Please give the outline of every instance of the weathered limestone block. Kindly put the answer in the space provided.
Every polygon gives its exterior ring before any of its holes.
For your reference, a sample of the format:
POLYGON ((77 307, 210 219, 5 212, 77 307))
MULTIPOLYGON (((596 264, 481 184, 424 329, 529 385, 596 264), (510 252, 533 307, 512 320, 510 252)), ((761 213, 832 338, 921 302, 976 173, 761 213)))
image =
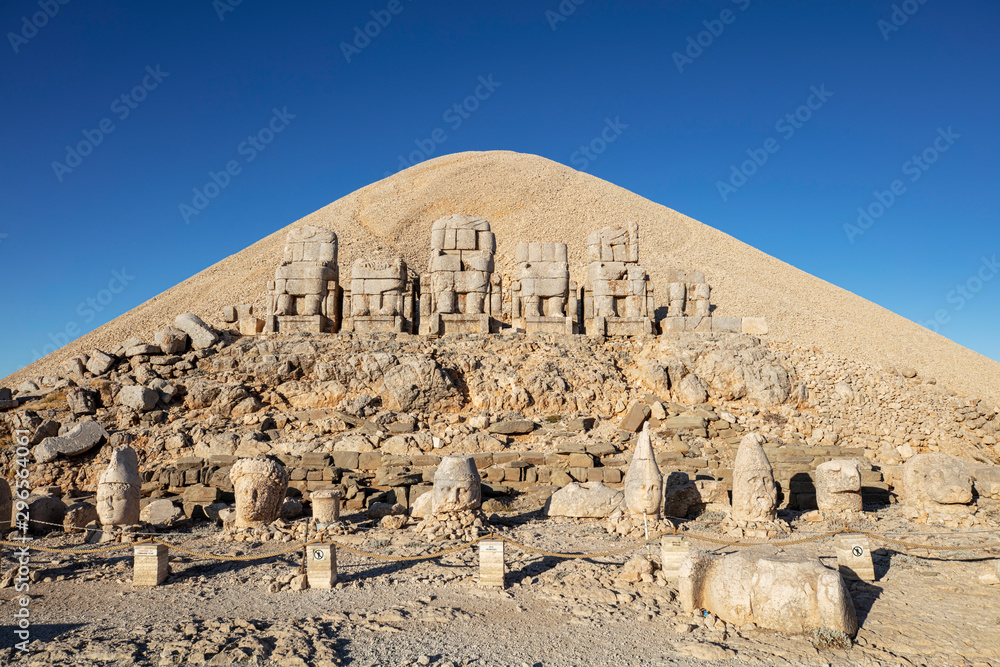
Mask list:
POLYGON ((140 514, 140 520, 149 524, 163 526, 169 526, 185 518, 184 514, 180 507, 175 506, 171 500, 163 498, 151 502, 141 509, 140 514))
POLYGON ((167 355, 174 355, 183 354, 187 348, 189 337, 185 332, 175 327, 167 327, 163 330, 158 332, 154 335, 154 343, 160 347, 162 354, 167 355))
POLYGON ((565 243, 545 242, 517 243, 516 249, 517 277, 511 288, 511 312, 514 325, 528 332, 544 332, 566 334, 574 333, 577 305, 576 286, 569 281, 568 249, 565 243))
POLYGON ((837 513, 862 511, 861 479, 859 466, 856 461, 846 460, 838 460, 823 463, 816 467, 816 496, 818 509, 823 512, 837 513))
POLYGON ((185 333, 189 338, 193 349, 206 349, 218 342, 219 338, 218 334, 207 325, 203 320, 193 313, 184 313, 176 317, 174 323, 175 328, 185 333))
POLYGON ((413 333, 416 300, 413 282, 409 278, 405 261, 401 257, 390 260, 380 259, 357 259, 353 265, 350 289, 345 291, 345 304, 349 304, 349 317, 345 317, 342 330, 364 333, 380 331, 413 333))
POLYGON ((632 221, 626 229, 607 227, 592 233, 588 238, 588 270, 584 290, 584 330, 588 335, 609 336, 636 336, 652 333, 652 316, 655 310, 652 284, 646 272, 638 263, 638 224, 632 221))
POLYGON ((230 478, 234 488, 236 503, 235 527, 239 529, 265 526, 276 520, 280 515, 289 479, 287 470, 279 463, 272 459, 240 459, 230 468, 230 478))
POLYGON ((90 352, 88 361, 86 365, 87 370, 96 376, 102 375, 107 372, 114 365, 116 358, 107 354, 100 350, 95 349, 90 352))
POLYGON ((701 271, 669 270, 667 278, 668 302, 668 316, 675 317, 710 317, 710 301, 711 289, 701 271))
POLYGON ((494 272, 495 239, 486 220, 470 215, 451 215, 438 220, 432 225, 431 240, 431 255, 427 273, 421 279, 420 334, 469 333, 489 333, 495 326, 492 321, 501 315, 500 276, 494 272))
POLYGON ((305 226, 290 231, 287 237, 282 263, 277 267, 274 280, 268 283, 268 295, 265 328, 266 332, 308 332, 312 333, 335 332, 340 329, 340 299, 339 270, 337 262, 338 244, 336 234, 329 230, 313 226, 305 226))
POLYGON ((141 480, 139 476, 137 454, 130 446, 116 447, 112 452, 109 464, 100 478, 97 490, 96 505, 98 516, 103 526, 124 526, 133 525, 139 522, 141 480))
POLYGON ((854 637, 859 629, 853 603, 839 573, 821 564, 820 560, 762 551, 766 553, 742 551, 720 557, 703 551, 691 551, 682 562, 679 575, 679 597, 685 611, 708 610, 726 622, 740 626, 751 624, 789 634, 802 634, 812 631, 826 630, 854 637))
POLYGON ((972 478, 963 462, 955 457, 941 453, 926 453, 913 456, 903 465, 903 488, 904 510, 908 517, 919 522, 959 523, 976 512, 972 478))
POLYGON ((74 415, 92 415, 96 413, 96 403, 94 394, 88 390, 78 387, 71 387, 67 392, 67 403, 70 410, 74 415))
POLYGON ((159 400, 159 396, 158 392, 146 387, 139 385, 129 385, 121 388, 116 398, 116 403, 121 406, 125 406, 137 412, 148 412, 154 408, 159 400))
POLYGON ((609 487, 600 482, 586 482, 582 483, 572 482, 551 495, 546 505, 546 513, 550 517, 597 518, 606 518, 616 511, 620 510, 626 500, 623 492, 609 487))

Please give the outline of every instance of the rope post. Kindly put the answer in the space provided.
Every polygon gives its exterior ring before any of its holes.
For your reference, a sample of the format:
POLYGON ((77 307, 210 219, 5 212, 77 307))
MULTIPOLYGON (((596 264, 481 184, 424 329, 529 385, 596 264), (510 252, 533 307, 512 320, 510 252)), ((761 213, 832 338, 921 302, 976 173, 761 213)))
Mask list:
POLYGON ((306 546, 307 560, 307 576, 309 587, 315 589, 331 589, 337 580, 336 548, 333 544, 325 543, 313 543, 306 546))
POLYGON ((158 586, 165 580, 169 570, 168 559, 168 548, 162 544, 153 544, 151 540, 147 543, 135 544, 134 549, 133 586, 158 586))
POLYGON ((839 571, 844 580, 860 580, 874 582, 875 576, 873 562, 868 537, 855 533, 844 533, 836 536, 835 543, 839 571))
POLYGON ((661 538, 661 561, 663 574, 667 581, 675 583, 679 581, 679 572, 683 558, 688 554, 690 545, 686 537, 674 534, 672 535, 666 535, 661 538))
POLYGON ((480 568, 479 585, 484 587, 505 589, 505 581, 504 542, 500 540, 484 540, 479 543, 480 568))

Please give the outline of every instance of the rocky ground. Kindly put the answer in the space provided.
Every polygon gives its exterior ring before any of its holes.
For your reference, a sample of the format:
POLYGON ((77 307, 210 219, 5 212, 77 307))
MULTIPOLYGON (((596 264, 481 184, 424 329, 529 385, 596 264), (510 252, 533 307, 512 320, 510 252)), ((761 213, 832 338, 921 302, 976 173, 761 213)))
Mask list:
MULTIPOLYGON (((34 552, 32 556, 31 642, 27 654, 13 650, 13 627, 0 628, 3 645, 0 662, 19 665, 171 665, 176 664, 373 665, 707 665, 724 664, 988 666, 1000 662, 1000 614, 997 609, 996 561, 985 551, 911 552, 880 548, 875 554, 876 583, 852 583, 850 589, 862 628, 851 648, 825 646, 822 637, 786 637, 752 627, 734 627, 712 618, 684 613, 677 601, 675 585, 654 577, 652 582, 632 581, 627 563, 635 554, 659 561, 658 547, 642 547, 618 556, 579 560, 524 553, 508 545, 506 591, 478 587, 478 556, 473 548, 431 561, 383 562, 339 550, 339 580, 333 590, 273 590, 301 573, 301 551, 249 563, 215 562, 171 552, 172 575, 158 588, 133 587, 129 551, 78 557, 34 552)), ((498 533, 545 551, 595 553, 628 544, 607 535, 598 520, 551 520, 532 513, 491 517, 498 533)), ((997 542, 996 532, 973 532, 931 528, 916 533, 895 506, 867 513, 862 528, 916 542, 953 545, 997 542)), ((358 532, 337 538, 344 544, 384 555, 424 554, 456 543, 427 544, 413 528, 393 532, 375 526, 361 515, 350 516, 358 532)), ((221 542, 212 527, 201 525, 192 532, 167 538, 197 552, 244 555, 278 550, 273 544, 221 542)), ((837 567, 831 540, 785 547, 837 567)), ((830 527, 805 521, 796 513, 781 513, 795 525, 794 538, 818 533, 830 527)), ((48 546, 80 547, 83 537, 55 534, 36 543, 48 546)), ((710 514, 683 527, 694 533, 718 535, 710 514)), ((18 594, 10 586, 0 589, 5 609, 13 609, 18 594)))

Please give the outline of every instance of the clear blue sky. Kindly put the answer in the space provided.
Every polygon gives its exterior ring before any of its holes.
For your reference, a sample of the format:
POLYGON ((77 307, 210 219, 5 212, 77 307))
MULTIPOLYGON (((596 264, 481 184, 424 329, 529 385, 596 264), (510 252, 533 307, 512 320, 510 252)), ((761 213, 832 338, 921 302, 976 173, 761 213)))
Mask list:
POLYGON ((83 334, 290 222, 398 169, 401 161, 469 150, 505 149, 541 155, 586 171, 703 221, 802 269, 900 313, 994 359, 1000 359, 1000 269, 990 262, 1000 251, 997 198, 1000 5, 993 0, 828 1, 602 2, 595 0, 475 3, 386 0, 344 3, 186 0, 168 3, 8 0, 0 6, 2 92, 0 261, 6 284, 0 297, 0 376, 17 370, 71 335, 83 334), (213 171, 224 185, 199 200, 213 171), (858 224, 860 206, 872 216, 858 224))

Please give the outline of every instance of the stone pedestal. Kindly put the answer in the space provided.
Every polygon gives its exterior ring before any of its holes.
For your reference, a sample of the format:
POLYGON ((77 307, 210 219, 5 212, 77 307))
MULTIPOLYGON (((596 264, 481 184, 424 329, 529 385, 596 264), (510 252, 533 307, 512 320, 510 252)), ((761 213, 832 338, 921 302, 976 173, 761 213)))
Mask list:
POLYGON ((504 542, 497 540, 485 540, 479 544, 480 564, 480 577, 479 582, 481 586, 495 588, 505 588, 504 542))
POLYGON ((689 552, 690 546, 686 538, 679 536, 664 536, 661 540, 661 552, 662 570, 665 578, 671 582, 675 582, 679 581, 679 575, 681 564, 684 558, 689 552))
POLYGON ((332 523, 339 520, 339 515, 341 496, 340 491, 328 490, 320 490, 312 493, 311 497, 313 517, 317 523, 322 524, 332 523))
POLYGON ((843 534, 836 537, 836 550, 839 570, 844 580, 852 580, 875 581, 875 576, 873 563, 868 537, 858 534, 843 534))
POLYGON ((444 314, 434 313, 420 319, 420 334, 425 335, 442 335, 452 333, 464 334, 469 333, 477 333, 486 334, 491 333, 491 317, 486 314, 444 314))
POLYGON ((312 544, 307 547, 307 575, 309 587, 315 589, 331 589, 337 580, 336 547, 331 544, 312 544))
POLYGON ((157 545, 144 544, 134 546, 133 584, 137 586, 157 586, 164 581, 168 573, 168 549, 165 545, 155 544, 157 545))

